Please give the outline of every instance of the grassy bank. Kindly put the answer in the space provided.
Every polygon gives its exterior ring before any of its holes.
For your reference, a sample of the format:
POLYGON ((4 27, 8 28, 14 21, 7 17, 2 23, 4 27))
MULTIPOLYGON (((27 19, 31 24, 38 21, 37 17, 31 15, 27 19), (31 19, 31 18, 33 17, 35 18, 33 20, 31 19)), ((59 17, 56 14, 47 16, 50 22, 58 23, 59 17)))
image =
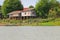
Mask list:
POLYGON ((6 26, 10 25, 17 26, 60 26, 60 18, 52 19, 43 19, 35 18, 37 19, 32 19, 20 20, 10 20, 6 19, 0 20, 0 25, 5 25, 6 26))

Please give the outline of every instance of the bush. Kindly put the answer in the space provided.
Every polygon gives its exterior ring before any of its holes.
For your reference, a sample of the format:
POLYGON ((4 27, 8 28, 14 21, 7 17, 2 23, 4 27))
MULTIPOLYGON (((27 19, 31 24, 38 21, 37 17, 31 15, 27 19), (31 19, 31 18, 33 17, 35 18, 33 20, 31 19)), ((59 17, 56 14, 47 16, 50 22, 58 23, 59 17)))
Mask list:
POLYGON ((53 9, 52 9, 50 10, 49 11, 48 18, 56 18, 57 14, 56 16, 57 13, 58 12, 53 9))

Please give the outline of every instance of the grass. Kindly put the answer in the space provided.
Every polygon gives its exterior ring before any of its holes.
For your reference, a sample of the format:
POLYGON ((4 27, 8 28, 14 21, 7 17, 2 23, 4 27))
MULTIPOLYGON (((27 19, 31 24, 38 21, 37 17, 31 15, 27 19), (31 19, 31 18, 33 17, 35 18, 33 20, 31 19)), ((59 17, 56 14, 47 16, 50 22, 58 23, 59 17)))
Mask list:
POLYGON ((37 19, 32 19, 20 20, 10 20, 6 19, 0 20, 0 25, 5 25, 6 26, 10 25, 21 26, 60 26, 60 18, 52 19, 45 19, 35 18, 37 19))
POLYGON ((57 18, 57 19, 47 22, 44 23, 40 23, 41 25, 46 26, 60 26, 60 18, 57 18))

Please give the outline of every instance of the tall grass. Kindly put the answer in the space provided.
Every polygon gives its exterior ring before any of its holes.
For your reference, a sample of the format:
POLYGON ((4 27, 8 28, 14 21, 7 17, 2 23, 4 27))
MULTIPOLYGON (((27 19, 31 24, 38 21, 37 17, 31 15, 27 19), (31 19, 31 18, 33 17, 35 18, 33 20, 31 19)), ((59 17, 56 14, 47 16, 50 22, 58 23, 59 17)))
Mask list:
POLYGON ((60 18, 55 19, 51 18, 47 19, 35 18, 34 19, 30 19, 20 20, 12 20, 6 19, 0 20, 0 23, 8 25, 12 25, 23 26, 56 26, 54 25, 60 26, 60 18))

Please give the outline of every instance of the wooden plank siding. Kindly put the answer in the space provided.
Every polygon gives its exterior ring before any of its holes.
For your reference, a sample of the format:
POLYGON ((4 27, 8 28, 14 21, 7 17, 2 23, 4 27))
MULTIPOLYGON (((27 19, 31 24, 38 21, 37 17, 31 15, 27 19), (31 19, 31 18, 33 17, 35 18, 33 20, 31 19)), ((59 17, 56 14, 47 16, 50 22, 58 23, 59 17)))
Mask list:
POLYGON ((9 18, 14 19, 25 19, 33 17, 36 17, 36 12, 35 11, 31 9, 32 10, 28 9, 30 10, 26 10, 18 11, 14 11, 8 14, 9 16, 9 18))

